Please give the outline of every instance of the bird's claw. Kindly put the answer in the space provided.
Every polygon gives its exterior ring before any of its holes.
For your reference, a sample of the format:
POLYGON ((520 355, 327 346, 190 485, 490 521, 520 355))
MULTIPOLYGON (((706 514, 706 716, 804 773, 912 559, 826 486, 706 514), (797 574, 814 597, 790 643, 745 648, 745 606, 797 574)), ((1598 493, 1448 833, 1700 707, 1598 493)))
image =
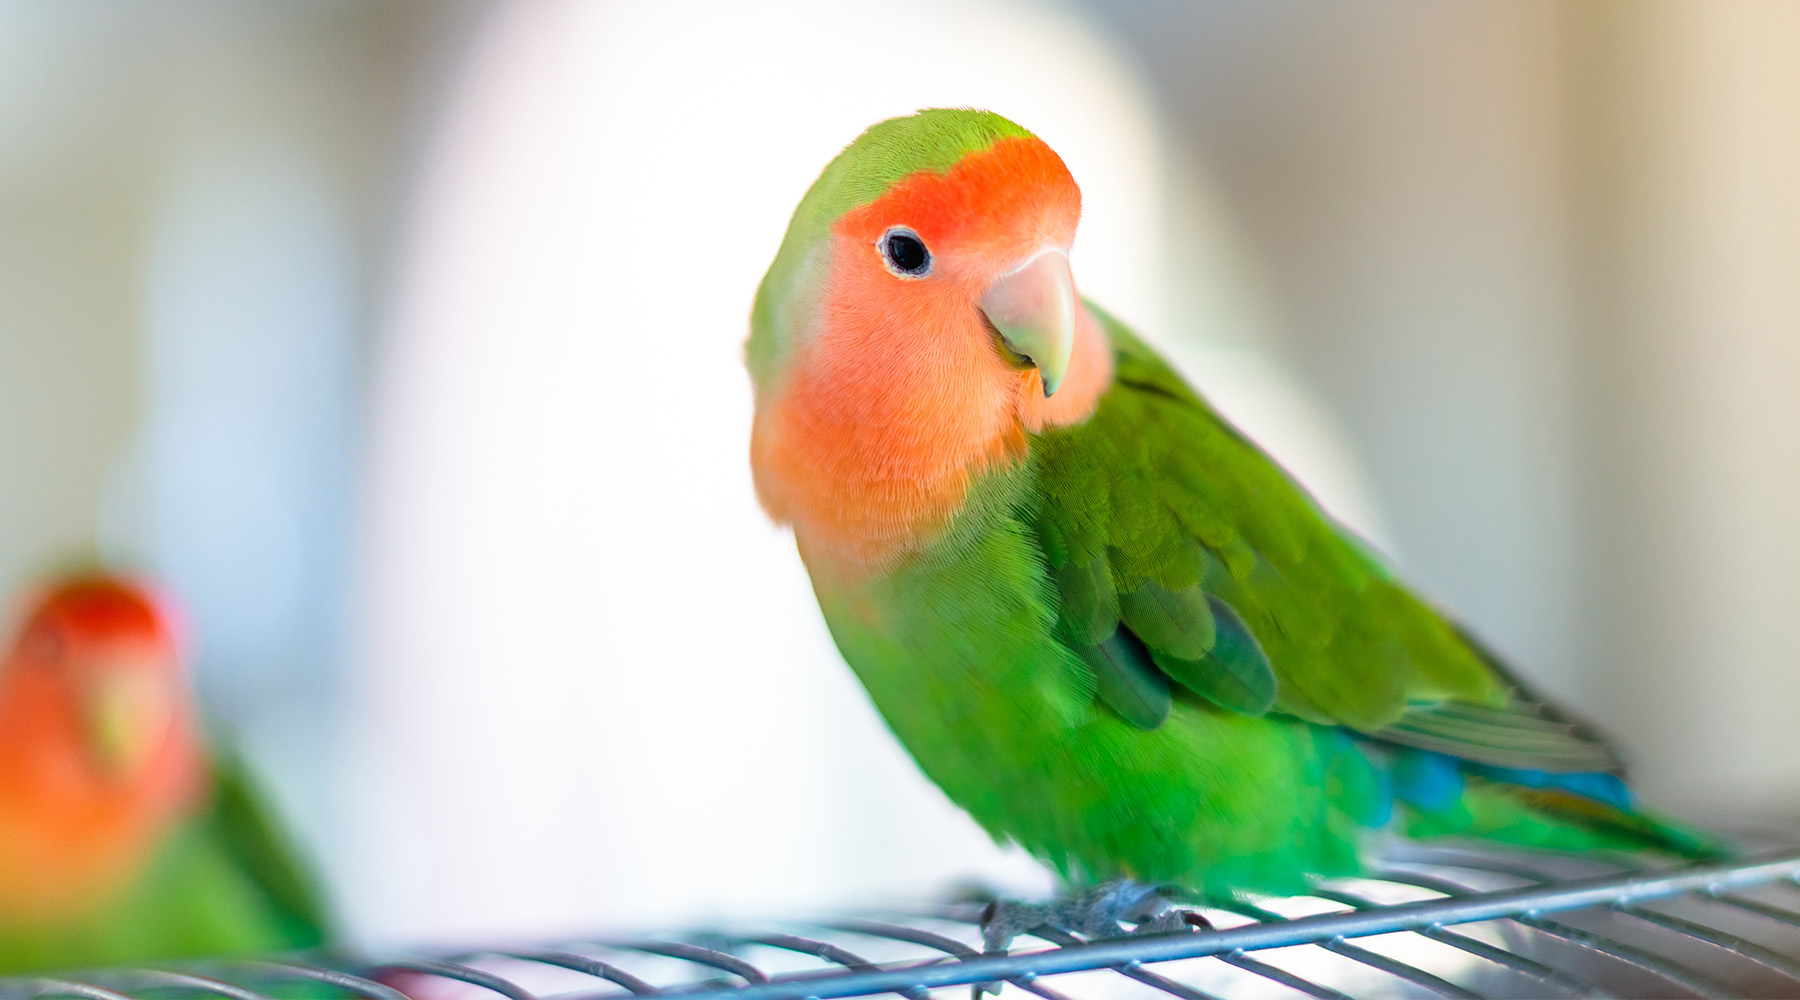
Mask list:
MULTIPOLYGON (((987 954, 1007 954, 1015 937, 1047 929, 1077 935, 1090 941, 1148 933, 1164 933, 1211 929, 1210 923, 1197 912, 1171 904, 1159 886, 1142 884, 1128 879, 1118 879, 1097 885, 1076 894, 1042 903, 997 900, 989 903, 980 916, 984 947, 987 954)), ((998 994, 1000 982, 975 983, 972 1000, 981 1000, 984 994, 998 994)))
POLYGON ((1136 934, 1147 934, 1200 931, 1210 931, 1215 929, 1208 919, 1197 911, 1177 906, 1169 906, 1162 912, 1149 920, 1138 923, 1131 933, 1136 934))

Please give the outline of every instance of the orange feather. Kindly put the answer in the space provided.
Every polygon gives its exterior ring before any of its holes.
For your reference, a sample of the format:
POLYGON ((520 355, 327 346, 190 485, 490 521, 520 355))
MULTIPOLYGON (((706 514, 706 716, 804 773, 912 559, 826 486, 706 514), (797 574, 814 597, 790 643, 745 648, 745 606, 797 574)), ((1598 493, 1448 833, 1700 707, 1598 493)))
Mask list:
POLYGON ((84 912, 124 885, 201 791, 205 771, 200 738, 170 627, 155 603, 135 587, 105 577, 88 577, 61 584, 39 598, 0 668, 0 921, 48 923, 84 912), (109 760, 95 743, 91 700, 98 686, 126 684, 139 730, 132 739, 142 750, 122 760, 109 760))
POLYGON ((776 520, 792 523, 803 552, 817 573, 824 563, 858 574, 877 570, 934 535, 962 508, 973 476, 1014 463, 1025 454, 1026 432, 1086 419, 1111 381, 1111 355, 1099 326, 1083 311, 1078 318, 1074 355, 1062 388, 1046 400, 1037 371, 1009 364, 977 305, 988 284, 1042 246, 1069 247, 1080 214, 1080 192, 1059 157, 1036 138, 1008 138, 967 156, 944 173, 922 171, 895 184, 883 197, 845 213, 832 227, 826 268, 813 318, 790 368, 758 414, 751 452, 761 501, 776 520), (878 245, 889 228, 907 226, 932 250, 932 271, 926 278, 899 277, 885 266, 878 245))

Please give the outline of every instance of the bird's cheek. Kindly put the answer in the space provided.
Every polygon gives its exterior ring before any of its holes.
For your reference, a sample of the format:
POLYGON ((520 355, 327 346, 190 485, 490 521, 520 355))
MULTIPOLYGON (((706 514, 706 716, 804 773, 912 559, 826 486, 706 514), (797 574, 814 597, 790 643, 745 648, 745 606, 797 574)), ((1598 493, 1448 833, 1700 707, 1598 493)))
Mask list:
POLYGON ((175 708, 174 699, 156 677, 137 671, 103 674, 92 682, 86 694, 84 719, 87 739, 91 755, 103 773, 121 780, 135 775, 145 766, 166 738, 173 723, 175 708))

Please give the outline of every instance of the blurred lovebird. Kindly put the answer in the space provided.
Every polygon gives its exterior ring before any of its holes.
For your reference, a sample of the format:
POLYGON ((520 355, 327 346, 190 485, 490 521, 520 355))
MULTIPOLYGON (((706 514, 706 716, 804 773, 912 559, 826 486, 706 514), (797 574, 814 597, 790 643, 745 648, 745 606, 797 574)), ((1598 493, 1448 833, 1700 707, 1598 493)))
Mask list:
POLYGON ((1711 856, 1714 842, 1632 808, 1618 755, 1599 735, 1535 695, 1457 625, 1419 597, 1117 320, 1078 296, 1068 257, 1080 211, 1080 191, 1058 155, 1021 126, 982 110, 930 110, 873 125, 832 161, 801 200, 755 300, 746 354, 756 393, 751 459, 760 500, 775 520, 790 524, 836 644, 918 766, 995 838, 1016 842, 1063 876, 1071 889, 1055 903, 997 903, 986 921, 991 949, 1044 922, 1095 935, 1184 926, 1164 892, 1205 899, 1238 890, 1299 893, 1313 877, 1356 874, 1376 831, 1477 837, 1565 849, 1622 848, 1711 856))
POLYGON ((207 753, 175 635, 165 612, 144 588, 122 579, 92 573, 55 582, 33 598, 0 666, 0 973, 306 947, 322 943, 325 927, 320 905, 305 875, 238 767, 227 756, 207 753))

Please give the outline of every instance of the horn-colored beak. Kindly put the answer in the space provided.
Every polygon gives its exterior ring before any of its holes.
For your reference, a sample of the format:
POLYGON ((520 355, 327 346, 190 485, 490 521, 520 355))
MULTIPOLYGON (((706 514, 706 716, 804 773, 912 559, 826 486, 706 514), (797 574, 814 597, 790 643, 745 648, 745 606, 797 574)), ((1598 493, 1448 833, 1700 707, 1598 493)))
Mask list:
POLYGON ((1066 252, 1054 248, 1042 250, 1016 269, 994 280, 983 294, 979 307, 1018 361, 1039 370, 1046 398, 1054 393, 1063 380, 1072 352, 1077 302, 1072 274, 1066 252))
POLYGON ((167 691, 147 672, 126 667, 114 667, 100 671, 89 684, 84 705, 90 750, 106 772, 120 776, 133 775, 157 747, 172 719, 174 707, 167 691))

